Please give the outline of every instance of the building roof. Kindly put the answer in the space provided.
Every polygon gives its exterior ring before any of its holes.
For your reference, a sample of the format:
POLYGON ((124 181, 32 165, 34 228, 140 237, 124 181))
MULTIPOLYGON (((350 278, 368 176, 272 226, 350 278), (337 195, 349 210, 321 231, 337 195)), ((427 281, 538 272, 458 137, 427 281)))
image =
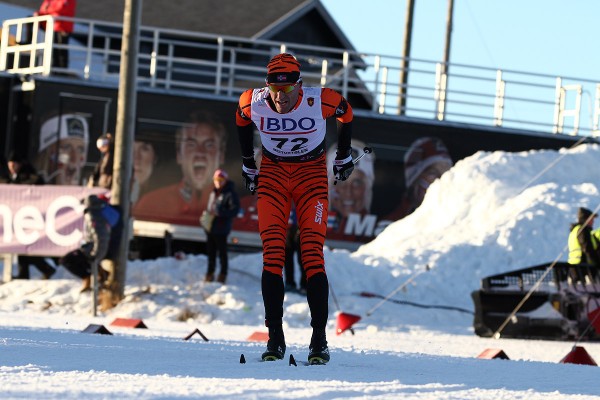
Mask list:
MULTIPOLYGON (((320 19, 319 24, 324 24, 330 29, 341 48, 353 49, 351 44, 319 0, 290 0, 282 1, 250 0, 142 0, 142 25, 147 26, 259 39, 272 39, 287 27, 307 17, 320 19)), ((78 0, 75 17, 80 18, 122 23, 125 0, 78 0)), ((0 2, 28 8, 34 11, 39 8, 42 0, 2 0, 0 2)), ((309 43, 318 45, 322 43, 309 43)))

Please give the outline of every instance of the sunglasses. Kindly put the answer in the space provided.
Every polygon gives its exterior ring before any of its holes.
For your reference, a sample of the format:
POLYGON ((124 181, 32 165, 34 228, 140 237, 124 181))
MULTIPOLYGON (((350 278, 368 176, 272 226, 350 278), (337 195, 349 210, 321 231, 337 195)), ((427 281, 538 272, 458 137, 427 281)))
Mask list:
POLYGON ((297 82, 291 85, 277 85, 267 84, 268 89, 272 92, 276 94, 277 92, 282 91, 286 94, 287 94, 293 91, 301 81, 297 81, 297 82))

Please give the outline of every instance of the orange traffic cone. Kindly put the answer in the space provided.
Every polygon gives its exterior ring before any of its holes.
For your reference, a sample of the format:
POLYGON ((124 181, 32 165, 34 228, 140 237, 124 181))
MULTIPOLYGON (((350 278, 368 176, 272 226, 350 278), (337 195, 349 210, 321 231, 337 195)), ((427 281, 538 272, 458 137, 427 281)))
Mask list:
POLYGON ((574 346, 572 350, 559 362, 562 363, 570 363, 584 365, 590 365, 597 366, 596 362, 592 358, 583 347, 579 346, 574 346))
POLYGON ((340 312, 337 318, 336 330, 336 334, 339 335, 345 331, 351 329, 352 325, 359 321, 361 317, 357 315, 340 312))

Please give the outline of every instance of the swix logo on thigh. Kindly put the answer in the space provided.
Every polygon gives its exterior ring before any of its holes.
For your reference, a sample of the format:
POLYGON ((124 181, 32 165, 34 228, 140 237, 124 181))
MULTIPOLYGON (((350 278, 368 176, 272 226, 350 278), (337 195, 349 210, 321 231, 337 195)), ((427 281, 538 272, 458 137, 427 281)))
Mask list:
POLYGON ((314 221, 319 224, 321 224, 322 223, 323 213, 324 208, 322 203, 319 201, 317 201, 317 203, 315 206, 315 210, 316 210, 315 214, 315 218, 314 221))

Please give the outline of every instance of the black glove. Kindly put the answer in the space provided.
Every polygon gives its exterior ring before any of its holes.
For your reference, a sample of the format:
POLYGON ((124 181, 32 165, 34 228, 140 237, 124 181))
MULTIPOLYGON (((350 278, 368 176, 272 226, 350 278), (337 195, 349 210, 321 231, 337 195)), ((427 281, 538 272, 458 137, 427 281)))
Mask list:
POLYGON ((336 181, 346 181, 353 171, 354 165, 352 158, 351 151, 344 151, 340 152, 339 149, 336 154, 336 158, 333 162, 333 171, 334 177, 336 181))
POLYGON ((244 178, 244 182, 247 189, 253 194, 255 193, 258 185, 258 178, 259 170, 257 166, 253 157, 248 157, 250 158, 243 157, 242 177, 244 178))

